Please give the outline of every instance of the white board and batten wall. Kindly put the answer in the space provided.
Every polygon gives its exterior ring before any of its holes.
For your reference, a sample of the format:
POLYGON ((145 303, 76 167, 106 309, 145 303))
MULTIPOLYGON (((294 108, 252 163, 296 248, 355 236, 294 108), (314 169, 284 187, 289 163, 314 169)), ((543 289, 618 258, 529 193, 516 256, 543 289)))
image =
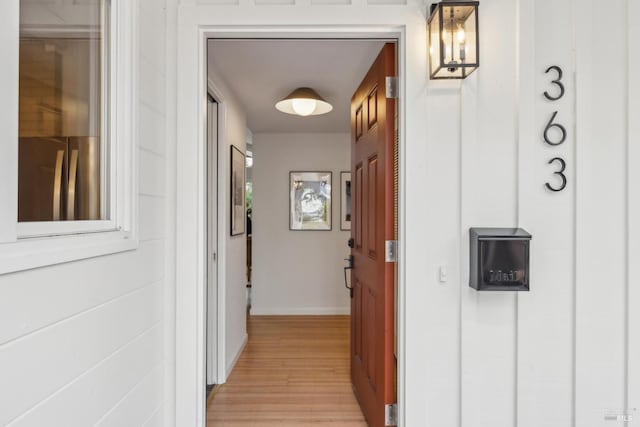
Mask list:
MULTIPOLYGON (((68 426, 120 426, 124 425, 165 426, 166 413, 172 413, 173 399, 167 401, 164 386, 172 383, 166 368, 172 357, 165 347, 167 332, 173 328, 166 324, 165 294, 172 281, 165 277, 167 235, 168 231, 166 169, 168 140, 165 136, 168 120, 166 50, 162 44, 166 35, 165 1, 141 0, 136 2, 133 22, 138 50, 132 53, 135 66, 135 104, 138 187, 138 244, 135 250, 94 258, 7 274, 0 276, 0 425, 17 426, 63 425, 68 426)), ((73 7, 84 8, 82 4, 74 2, 73 7)))
MULTIPOLYGON (((429 397, 425 419, 433 425, 496 426, 593 426, 624 425, 624 417, 639 418, 638 357, 637 317, 630 308, 638 304, 636 284, 629 273, 640 258, 633 245, 638 235, 632 211, 637 209, 637 180, 630 165, 640 161, 634 150, 639 138, 633 116, 631 70, 637 55, 629 19, 634 2, 621 0, 608 3, 604 12, 597 2, 538 0, 534 2, 481 1, 482 55, 480 70, 447 96, 448 102, 460 102, 460 134, 451 134, 447 142, 436 139, 445 130, 435 123, 445 110, 435 112, 443 96, 439 82, 429 82, 427 121, 433 132, 425 147, 427 182, 439 177, 458 198, 449 205, 460 214, 444 229, 437 227, 444 218, 428 219, 429 236, 449 237, 458 229, 461 240, 444 247, 452 249, 447 265, 458 257, 460 288, 426 286, 424 311, 437 328, 427 328, 427 338, 421 346, 428 356, 424 361, 429 379, 444 387, 445 392, 427 386, 429 397), (521 226, 533 235, 531 257, 531 292, 518 294, 477 293, 468 287, 468 230, 471 226, 521 226), (567 141, 556 147, 544 143, 543 131, 555 110, 558 114, 555 121, 567 129, 567 141), (558 187, 557 164, 546 163, 556 156, 566 161, 567 189, 555 194, 544 188, 545 181, 558 187), (543 98, 543 92, 558 93, 555 71, 544 73, 553 64, 563 69, 564 98, 553 102, 543 98), (608 29, 603 39, 594 28, 608 29), (437 155, 448 152, 448 162, 437 155), (442 298, 449 298, 450 304, 442 306, 442 298)), ((437 275, 433 265, 425 271, 427 278, 437 275)), ((558 140, 558 133, 551 132, 551 140, 558 140)))
POLYGON ((253 151, 254 159, 253 174, 252 263, 252 298, 251 315, 304 315, 348 314, 350 310, 349 291, 345 288, 343 271, 349 251, 347 244, 351 232, 340 230, 340 172, 350 170, 350 134, 344 133, 255 133, 253 140, 253 151), (290 231, 289 226, 289 171, 332 171, 332 231, 290 231))
POLYGON ((638 25, 640 9, 634 0, 615 0, 607 3, 571 0, 482 0, 480 7, 481 68, 463 82, 427 81, 425 6, 422 2, 372 2, 353 0, 329 7, 324 1, 294 1, 286 8, 274 1, 186 1, 180 3, 182 28, 189 33, 195 21, 228 27, 229 18, 236 24, 259 27, 297 25, 310 26, 362 24, 395 25, 404 32, 400 58, 405 133, 401 150, 404 205, 402 212, 401 276, 404 280, 401 347, 401 418, 405 426, 520 427, 524 426, 581 427, 624 425, 621 419, 640 403, 638 292, 632 267, 640 262, 638 235, 638 174, 635 167, 639 163, 638 86, 632 71, 638 69, 638 25), (468 229, 475 226, 522 227, 533 234, 531 260, 531 293, 480 293, 469 288, 468 229), (552 112, 568 131, 566 142, 556 148, 545 144, 541 136, 552 112), (553 73, 543 74, 551 64, 563 68, 566 93, 561 101, 551 102, 542 97, 544 90, 553 91, 553 73), (546 164, 554 156, 566 160, 567 189, 555 195, 544 188, 545 181, 556 185, 556 164, 546 164), (439 282, 440 267, 448 270, 448 282, 439 282))

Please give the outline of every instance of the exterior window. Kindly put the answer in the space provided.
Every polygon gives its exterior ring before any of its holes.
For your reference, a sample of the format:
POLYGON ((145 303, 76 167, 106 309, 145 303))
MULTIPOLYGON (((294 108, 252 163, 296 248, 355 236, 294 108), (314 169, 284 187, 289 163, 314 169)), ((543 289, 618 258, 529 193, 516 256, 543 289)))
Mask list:
POLYGON ((0 0, 0 14, 7 25, 0 25, 0 51, 4 62, 0 68, 0 129, 6 137, 0 145, 0 275, 7 273, 132 250, 138 247, 137 223, 138 167, 136 143, 137 38, 135 30, 137 1, 127 0, 0 0))
POLYGON ((109 36, 108 30, 109 0, 96 0, 81 2, 39 2, 20 0, 18 155, 18 222, 37 222, 87 220, 109 220, 111 214, 108 115, 109 110, 108 71, 109 36))

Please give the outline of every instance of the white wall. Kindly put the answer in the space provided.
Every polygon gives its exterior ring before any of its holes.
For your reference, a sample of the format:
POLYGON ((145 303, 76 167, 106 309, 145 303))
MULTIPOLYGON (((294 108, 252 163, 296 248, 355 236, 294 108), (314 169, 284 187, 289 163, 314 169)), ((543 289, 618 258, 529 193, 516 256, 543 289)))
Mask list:
POLYGON ((230 162, 230 152, 232 144, 242 152, 246 152, 247 131, 246 116, 235 96, 214 67, 210 66, 208 72, 210 84, 216 94, 220 94, 222 105, 222 134, 219 143, 218 159, 219 175, 218 191, 219 209, 219 238, 223 241, 224 248, 220 248, 219 268, 222 268, 222 279, 220 296, 225 299, 225 324, 224 331, 226 376, 229 375, 247 340, 246 321, 246 311, 247 307, 246 290, 247 279, 246 274, 246 234, 231 236, 231 223, 229 214, 230 184, 231 167, 230 162))
MULTIPOLYGON (((595 1, 519 1, 493 0, 480 3, 482 60, 480 69, 459 86, 429 81, 427 92, 429 136, 419 155, 427 160, 424 173, 418 175, 428 186, 426 192, 439 202, 426 210, 425 225, 412 231, 426 238, 427 263, 415 272, 425 278, 425 284, 410 291, 408 312, 421 306, 428 329, 421 326, 423 341, 417 341, 418 326, 407 325, 415 358, 408 367, 425 389, 426 409, 409 411, 430 426, 585 426, 624 425, 604 419, 608 409, 622 415, 625 407, 639 407, 637 362, 628 351, 638 346, 638 337, 630 333, 633 283, 627 272, 640 259, 627 248, 638 237, 631 232, 637 221, 629 212, 636 203, 629 192, 636 186, 627 163, 636 164, 640 159, 627 157, 628 150, 637 145, 628 133, 631 61, 625 59, 630 55, 637 64, 637 48, 627 41, 627 10, 635 2, 619 0, 608 3, 605 14, 595 1), (533 234, 531 260, 531 292, 518 294, 479 293, 468 288, 468 228, 472 226, 521 226, 533 234), (569 184, 564 193, 552 194, 543 187, 557 169, 546 162, 557 155, 566 159, 569 184), (564 71, 565 97, 559 102, 547 102, 541 93, 554 90, 544 72, 549 65, 560 65, 564 71), (545 125, 554 111, 569 133, 566 143, 552 148, 541 139, 545 125), (446 285, 436 284, 438 265, 453 266, 454 274, 446 285), (607 36, 603 38, 597 28, 606 29, 607 36), (621 66, 605 66, 613 61, 621 66)), ((418 404, 419 393, 409 399, 418 404)))
POLYGON ((351 232, 340 230, 340 172, 350 170, 350 135, 346 133, 328 133, 296 134, 255 134, 253 148, 255 162, 253 167, 254 185, 252 243, 253 247, 252 314, 282 315, 287 314, 348 314, 350 310, 349 294, 344 285, 343 267, 349 252, 347 244, 351 232), (332 171, 332 231, 289 231, 289 171, 332 171))
MULTIPOLYGON (((198 24, 223 25, 323 27, 356 24, 394 25, 406 31, 400 57, 407 66, 400 74, 406 127, 401 151, 403 188, 401 273, 405 280, 400 294, 406 304, 399 320, 406 332, 398 351, 403 374, 398 390, 404 398, 400 416, 406 426, 469 427, 559 426, 592 427, 624 424, 604 419, 606 409, 640 408, 640 351, 637 307, 639 303, 632 267, 640 263, 638 225, 638 110, 639 88, 633 72, 640 67, 637 42, 640 11, 636 0, 614 0, 605 4, 591 0, 482 0, 480 7, 481 66, 463 83, 427 80, 425 5, 415 0, 394 7, 395 0, 345 0, 343 6, 330 6, 333 0, 298 0, 288 7, 268 7, 277 1, 183 0, 179 8, 184 32, 185 65, 194 68, 194 30, 198 24), (477 293, 468 287, 468 228, 472 226, 521 226, 532 233, 531 293, 477 293), (540 95, 549 85, 543 70, 554 63, 564 67, 567 94, 561 103, 548 103, 540 95), (545 162, 559 153, 567 160, 568 189, 561 194, 548 194, 543 187, 554 169, 545 162), (540 137, 549 114, 556 109, 570 136, 560 148, 547 147, 540 137), (441 284, 438 279, 440 266, 448 268, 448 282, 441 284)), ((193 94, 195 85, 185 86, 193 94)))
POLYGON ((167 140, 163 132, 166 120, 165 84, 165 49, 159 42, 165 35, 165 4, 154 0, 140 0, 136 23, 139 51, 136 56, 138 75, 136 79, 138 98, 136 105, 139 188, 139 248, 133 251, 0 276, 0 425, 23 426, 57 425, 84 426, 161 425, 165 400, 163 389, 166 354, 163 345, 167 328, 163 321, 163 299, 167 282, 164 275, 165 255, 165 153, 167 140))

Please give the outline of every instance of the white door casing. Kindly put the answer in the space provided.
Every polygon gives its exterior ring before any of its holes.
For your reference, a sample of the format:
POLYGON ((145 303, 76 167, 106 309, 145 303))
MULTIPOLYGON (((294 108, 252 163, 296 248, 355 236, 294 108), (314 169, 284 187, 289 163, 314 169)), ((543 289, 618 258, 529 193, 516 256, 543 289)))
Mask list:
MULTIPOLYGON (((304 27, 294 26, 301 20, 293 16, 282 25, 268 25, 270 14, 266 14, 261 25, 229 27, 215 12, 219 9, 211 9, 211 13, 195 13, 196 9, 187 8, 179 10, 177 55, 178 71, 178 86, 177 123, 179 147, 177 154, 177 243, 176 286, 180 291, 176 293, 176 425, 205 425, 204 373, 206 356, 204 350, 205 300, 204 289, 206 252, 203 234, 206 219, 203 210, 193 209, 204 204, 203 193, 196 191, 204 185, 206 166, 203 161, 206 141, 205 124, 206 93, 212 82, 207 82, 206 63, 206 39, 219 37, 286 38, 310 38, 397 39, 400 83, 399 113, 404 114, 404 93, 406 84, 410 79, 415 88, 422 83, 422 76, 415 74, 411 79, 406 78, 407 49, 419 50, 419 42, 407 47, 407 40, 417 40, 425 35, 424 22, 414 15, 400 10, 395 14, 374 12, 368 19, 373 23, 387 22, 386 25, 367 26, 357 25, 322 25, 336 20, 334 13, 317 15, 304 27)), ((399 261, 398 330, 398 396, 400 425, 403 425, 404 371, 404 263, 401 256, 399 261)), ((401 171, 399 187, 400 248, 398 254, 403 254, 404 178, 401 171)), ((224 332, 224 285, 218 291, 218 331, 224 332)), ((399 124, 400 138, 400 172, 404 163, 404 140, 411 137, 405 130, 406 119, 399 124)), ((222 244, 218 249, 219 283, 224 283, 225 248, 222 244)), ((224 353, 224 337, 219 334, 218 366, 225 366, 224 353)), ((219 224, 225 227, 224 197, 220 197, 219 224)), ((363 22, 361 17, 350 17, 346 22, 363 22)), ((426 69, 426 62, 412 69, 426 69)), ((220 139, 224 140, 224 129, 220 129, 220 139)), ((411 117, 416 120, 419 107, 411 117)), ((412 135, 418 140, 422 135, 412 135)), ((224 127, 224 118, 219 124, 224 127)))

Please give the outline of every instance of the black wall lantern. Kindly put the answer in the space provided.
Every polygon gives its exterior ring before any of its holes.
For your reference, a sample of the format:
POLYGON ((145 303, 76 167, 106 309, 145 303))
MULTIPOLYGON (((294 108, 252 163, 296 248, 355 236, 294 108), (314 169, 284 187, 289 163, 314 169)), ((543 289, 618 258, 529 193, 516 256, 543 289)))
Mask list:
POLYGON ((479 40, 478 1, 444 0, 431 6, 431 12, 428 22, 430 65, 430 79, 464 79, 479 67, 479 40))

